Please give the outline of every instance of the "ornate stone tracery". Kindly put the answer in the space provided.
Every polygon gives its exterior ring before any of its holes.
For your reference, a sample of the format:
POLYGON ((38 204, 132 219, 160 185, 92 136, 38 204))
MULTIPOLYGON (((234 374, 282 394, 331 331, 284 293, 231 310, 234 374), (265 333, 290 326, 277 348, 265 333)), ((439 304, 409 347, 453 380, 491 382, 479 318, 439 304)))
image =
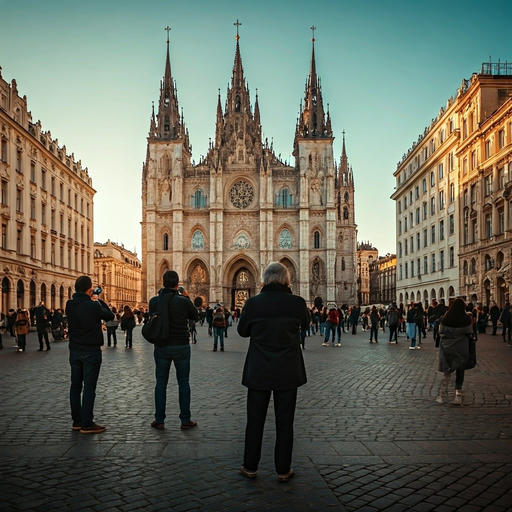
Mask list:
POLYGON ((254 188, 248 181, 244 180, 238 180, 231 188, 229 194, 230 200, 233 205, 234 206, 239 209, 246 209, 252 202, 254 198, 254 188))

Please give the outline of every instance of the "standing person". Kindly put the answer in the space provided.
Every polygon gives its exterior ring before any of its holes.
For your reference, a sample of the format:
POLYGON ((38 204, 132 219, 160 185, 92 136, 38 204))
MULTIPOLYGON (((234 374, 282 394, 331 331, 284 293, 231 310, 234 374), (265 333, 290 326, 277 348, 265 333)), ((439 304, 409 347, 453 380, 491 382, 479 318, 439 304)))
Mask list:
MULTIPOLYGON (((410 340, 410 345, 409 349, 416 349, 416 345, 417 323, 416 318, 417 314, 417 310, 415 306, 414 302, 411 301, 407 314, 406 320, 407 324, 407 335, 410 340)), ((421 332, 417 334, 421 337, 421 332)))
MULTIPOLYGON (((305 341, 307 330, 307 326, 302 326, 301 329, 301 345, 302 349, 305 349, 305 341)), ((308 327, 311 323, 311 311, 312 310, 308 309, 309 320, 308 325, 308 327)))
POLYGON ((196 321, 192 320, 194 319, 189 319, 189 332, 192 343, 196 344, 197 342, 197 336, 196 321))
POLYGON ((399 325, 400 315, 394 302, 390 307, 387 313, 387 318, 389 330, 389 344, 398 344, 397 336, 398 338, 397 332, 399 325))
POLYGON ((435 305, 435 306, 432 312, 433 320, 433 335, 435 342, 435 347, 439 347, 440 340, 439 333, 439 328, 440 322, 442 318, 446 312, 448 308, 446 307, 444 299, 440 299, 439 303, 435 305))
POLYGON ((44 306, 44 301, 40 301, 39 306, 33 310, 33 316, 35 320, 39 344, 39 348, 38 351, 43 351, 43 337, 46 344, 47 351, 51 350, 48 334, 48 329, 51 325, 49 317, 49 313, 48 309, 44 306))
POLYGON ((212 337, 213 328, 212 330, 213 316, 213 309, 209 306, 207 306, 205 311, 206 321, 208 325, 208 335, 212 337))
POLYGON ((341 341, 341 336, 342 332, 345 332, 343 327, 344 323, 344 312, 342 308, 338 307, 337 311, 339 320, 337 327, 337 338, 339 345, 341 341))
POLYGON ((97 385, 102 359, 101 347, 104 343, 103 339, 102 320, 107 321, 112 319, 114 315, 102 300, 92 301, 92 282, 89 276, 79 276, 75 283, 75 292, 71 300, 67 301, 65 313, 67 317, 69 342, 69 359, 71 370, 70 405, 73 423, 72 430, 78 430, 84 434, 93 434, 105 431, 107 427, 95 424, 93 411, 97 385))
POLYGON ((17 338, 17 352, 24 352, 26 348, 26 335, 30 332, 30 328, 29 315, 27 310, 20 310, 17 315, 15 325, 15 330, 17 338))
POLYGON ((324 336, 325 338, 325 324, 327 320, 328 314, 328 309, 327 307, 323 307, 322 311, 319 317, 320 327, 320 335, 324 336))
POLYGON ((406 333, 406 310, 404 304, 401 302, 397 310, 399 314, 399 327, 398 332, 401 332, 406 333))
POLYGON ((375 305, 373 305, 369 315, 370 319, 370 343, 378 343, 379 322, 381 318, 379 314, 375 305), (373 336, 376 339, 373 342, 373 336))
POLYGON ((386 323, 387 313, 386 309, 382 306, 381 306, 378 312, 380 317, 380 328, 382 328, 382 330, 385 334, 385 327, 386 323))
POLYGON ((131 309, 129 305, 125 305, 123 310, 123 314, 121 318, 121 330, 125 331, 126 341, 125 339, 126 347, 124 348, 132 348, 133 342, 133 329, 135 328, 136 324, 135 316, 131 309))
POLYGON ((61 341, 63 337, 64 329, 64 317, 61 309, 57 308, 51 317, 51 321, 52 333, 55 341, 61 341))
POLYGON ((224 351, 224 337, 225 325, 226 321, 223 309, 221 306, 218 306, 215 311, 213 315, 212 325, 213 329, 214 337, 214 344, 213 351, 217 351, 218 342, 220 338, 220 351, 224 351))
POLYGON ((224 312, 225 320, 224 337, 227 338, 228 336, 228 328, 230 325, 230 321, 232 322, 231 314, 230 310, 226 307, 224 312))
POLYGON ((420 348, 421 344, 422 334, 424 340, 426 337, 425 322, 425 311, 421 301, 416 304, 416 320, 417 328, 418 342, 416 348, 420 348))
POLYGON ((190 370, 190 359, 191 353, 189 341, 188 319, 198 320, 198 313, 197 309, 189 298, 178 293, 179 276, 174 270, 167 270, 163 276, 163 289, 160 290, 159 295, 152 298, 149 303, 149 313, 153 314, 162 300, 162 305, 160 309, 167 318, 168 332, 167 339, 154 345, 154 356, 156 371, 155 402, 155 419, 150 426, 156 429, 165 429, 166 407, 166 392, 171 364, 174 363, 178 385, 181 429, 185 430, 197 426, 196 422, 191 420, 190 402, 191 396, 189 380, 190 370))
POLYGON ((502 330, 503 342, 507 342, 507 338, 510 346, 512 337, 511 334, 512 321, 512 317, 510 309, 510 304, 508 301, 501 312, 500 321, 502 324, 502 330))
POLYGON ((492 336, 496 335, 498 322, 500 315, 500 309, 495 301, 493 301, 492 305, 489 312, 490 317, 492 325, 492 336))
POLYGON ((357 332, 357 327, 359 316, 359 308, 355 305, 354 305, 351 310, 349 317, 352 328, 352 335, 355 335, 357 332))
POLYGON ((296 474, 291 467, 293 444, 293 426, 298 388, 307 382, 305 367, 300 344, 300 330, 310 321, 306 303, 303 298, 292 294, 290 287, 290 276, 286 267, 280 263, 272 263, 263 271, 263 287, 260 293, 248 299, 243 308, 237 330, 241 337, 250 337, 250 341, 243 372, 242 384, 248 388, 247 399, 247 422, 245 436, 244 460, 240 472, 248 478, 256 478, 260 459, 265 420, 271 395, 273 395, 276 429, 276 440, 274 454, 275 467, 280 481, 286 482, 296 474))
POLYGON ((338 341, 337 345, 335 342, 336 338, 336 331, 338 326, 339 320, 338 311, 337 313, 336 305, 331 305, 329 309, 327 319, 324 326, 325 336, 323 346, 329 346, 329 340, 332 332, 332 346, 342 346, 338 341))
POLYGON ((439 369, 443 374, 436 403, 446 403, 451 374, 455 371, 455 399, 451 403, 455 405, 462 405, 463 401, 462 390, 466 369, 474 368, 476 364, 476 354, 471 315, 466 313, 464 300, 460 299, 455 299, 442 319, 440 325, 439 369))
POLYGON ((106 322, 107 334, 107 347, 111 347, 113 341, 113 347, 117 347, 117 339, 116 332, 118 328, 119 324, 119 316, 115 307, 112 307, 112 313, 114 314, 114 318, 111 320, 106 322))
POLYGON ((13 308, 9 309, 7 314, 6 325, 7 329, 12 337, 15 337, 15 332, 14 328, 16 319, 16 312, 13 308))

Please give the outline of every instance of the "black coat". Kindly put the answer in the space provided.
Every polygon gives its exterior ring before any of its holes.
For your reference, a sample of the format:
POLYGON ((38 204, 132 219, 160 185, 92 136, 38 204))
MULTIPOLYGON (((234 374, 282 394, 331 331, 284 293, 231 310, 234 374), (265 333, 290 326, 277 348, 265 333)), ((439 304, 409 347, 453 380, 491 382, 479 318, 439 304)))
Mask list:
POLYGON ((305 302, 302 297, 291 294, 291 290, 286 286, 273 284, 264 286, 260 294, 254 296, 247 300, 242 311, 240 319, 237 325, 237 330, 241 337, 251 337, 243 371, 242 384, 249 388, 259 390, 288 390, 295 389, 307 382, 305 367, 300 344, 300 336, 301 328, 307 328, 309 324, 309 313, 305 302))
POLYGON ((68 324, 69 350, 92 351, 99 351, 104 342, 101 319, 107 321, 114 319, 114 314, 102 300, 93 301, 90 296, 83 292, 75 292, 71 300, 68 300, 66 306, 66 313, 68 324))
POLYGON ((164 346, 189 345, 189 320, 198 321, 198 310, 189 298, 178 294, 177 290, 173 288, 164 288, 160 290, 159 295, 152 298, 149 303, 149 311, 150 315, 154 313, 157 307, 160 297, 165 296, 163 301, 168 307, 163 309, 162 314, 167 314, 169 321, 169 337, 168 342, 159 342, 157 346, 164 346), (170 297, 166 297, 169 293, 170 297))

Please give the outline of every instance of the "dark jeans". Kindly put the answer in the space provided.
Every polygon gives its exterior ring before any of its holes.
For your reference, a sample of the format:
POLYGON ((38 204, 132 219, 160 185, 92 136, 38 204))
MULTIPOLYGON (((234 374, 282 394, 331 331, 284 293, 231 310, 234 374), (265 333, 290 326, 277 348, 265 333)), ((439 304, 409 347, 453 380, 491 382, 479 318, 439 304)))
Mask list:
POLYGON ((126 346, 132 348, 133 336, 133 328, 130 328, 126 329, 126 346))
POLYGON ((113 345, 116 346, 117 344, 117 339, 116 334, 117 326, 107 326, 107 340, 108 346, 111 346, 111 338, 113 338, 113 345))
POLYGON ((377 340, 378 342, 378 336, 379 326, 378 324, 372 325, 374 324, 371 324, 370 331, 370 340, 372 340, 374 336, 376 342, 377 340))
POLYGON ((24 334, 18 334, 17 339, 18 344, 18 348, 21 349, 25 350, 26 346, 26 335, 24 334))
POLYGON ((336 342, 335 341, 336 332, 337 326, 339 324, 334 324, 329 321, 327 321, 324 328, 325 334, 324 343, 328 343, 332 332, 332 343, 336 342))
POLYGON ((189 343, 185 345, 154 347, 154 357, 156 368, 155 405, 156 410, 155 415, 155 421, 159 423, 164 423, 166 416, 165 412, 166 408, 166 393, 171 363, 174 362, 179 391, 179 402, 181 423, 187 423, 191 418, 190 406, 191 396, 189 381, 190 367, 190 358, 191 352, 189 343))
POLYGON ((276 438, 274 456, 275 468, 278 474, 287 474, 290 470, 293 447, 293 427, 297 394, 297 389, 277 391, 248 389, 247 400, 247 422, 245 435, 244 466, 248 471, 256 471, 260 462, 263 435, 266 416, 271 395, 273 393, 276 430, 276 438))
POLYGON ((511 325, 509 324, 503 324, 502 334, 503 338, 503 341, 508 341, 509 344, 511 341, 511 334, 512 336, 511 329, 511 325))
POLYGON ((389 340, 390 342, 393 341, 393 337, 394 337, 394 341, 397 341, 397 330, 399 326, 396 324, 392 325, 388 325, 389 329, 389 340))
POLYGON ((491 319, 493 331, 492 330, 492 335, 496 335, 498 323, 498 319, 495 320, 491 319))
POLYGON ((215 327, 214 325, 213 329, 214 337, 214 348, 217 348, 218 340, 219 338, 220 340, 220 348, 223 349, 224 347, 224 334, 225 330, 224 327, 215 327))
POLYGON ((42 351, 43 347, 43 336, 48 349, 50 347, 48 333, 47 328, 39 328, 38 326, 37 330, 39 345, 39 347, 42 351))
POLYGON ((455 371, 456 376, 455 381, 455 389, 457 390, 461 390, 464 380, 465 374, 465 370, 464 368, 460 369, 460 368, 455 371))
POLYGON ((102 361, 102 355, 101 350, 90 352, 75 350, 70 350, 69 360, 71 368, 71 380, 70 397, 71 413, 73 421, 82 425, 82 427, 90 427, 93 423, 93 410, 96 393, 95 392, 102 361))

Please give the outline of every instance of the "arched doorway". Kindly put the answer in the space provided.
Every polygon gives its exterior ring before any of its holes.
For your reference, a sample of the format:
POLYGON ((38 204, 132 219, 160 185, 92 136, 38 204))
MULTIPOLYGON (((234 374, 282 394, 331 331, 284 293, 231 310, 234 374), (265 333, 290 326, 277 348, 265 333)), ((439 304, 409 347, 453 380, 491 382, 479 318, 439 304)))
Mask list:
POLYGON ((250 271, 245 267, 241 267, 235 274, 233 279, 231 297, 232 307, 241 309, 247 300, 251 295, 252 291, 255 290, 255 284, 254 279, 250 271))
POLYGON ((2 312, 6 313, 11 307, 10 302, 10 297, 11 285, 10 280, 6 277, 4 277, 2 281, 2 312))
POLYGON ((281 263, 288 269, 290 275, 291 285, 292 290, 295 294, 299 293, 297 281, 296 283, 296 271, 294 266, 292 262, 287 258, 283 258, 280 262, 281 263))
POLYGON ((17 283, 16 291, 17 301, 17 308, 25 308, 24 299, 24 284, 22 280, 20 278, 17 283))
POLYGON ((187 274, 187 278, 185 282, 186 287, 189 297, 193 300, 197 297, 201 297, 205 306, 209 304, 209 292, 210 284, 209 273, 205 264, 199 260, 194 260, 189 267, 187 274))
POLYGON ((36 285, 35 281, 31 280, 29 287, 29 307, 32 308, 36 306, 36 285))

